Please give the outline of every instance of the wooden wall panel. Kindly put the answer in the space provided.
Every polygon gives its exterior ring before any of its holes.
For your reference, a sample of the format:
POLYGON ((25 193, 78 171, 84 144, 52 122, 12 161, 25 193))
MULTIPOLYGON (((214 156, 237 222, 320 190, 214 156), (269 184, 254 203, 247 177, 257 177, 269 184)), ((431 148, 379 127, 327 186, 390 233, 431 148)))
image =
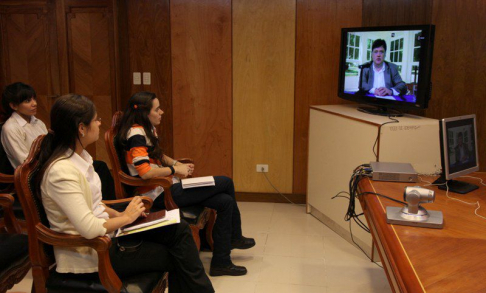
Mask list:
POLYGON ((27 3, 27 5, 20 7, 14 5, 13 1, 0 2, 0 17, 1 29, 0 36, 1 52, 0 89, 11 83, 20 81, 30 85, 36 90, 38 103, 38 108, 37 117, 49 125, 49 111, 52 101, 52 97, 59 91, 58 84, 56 47, 55 40, 52 35, 55 25, 53 22, 53 11, 49 3, 27 3))
POLYGON ((233 106, 234 124, 234 178, 237 191, 250 192, 275 192, 261 173, 256 173, 256 164, 269 164, 268 177, 280 192, 292 193, 292 175, 294 92, 295 56, 295 26, 296 4, 295 0, 233 0, 233 61, 234 75, 233 106))
MULTIPOLYGON (((382 26, 405 25, 414 25, 429 24, 431 20, 432 4, 432 0, 396 0, 392 1, 386 0, 363 0, 363 26, 382 26)), ((443 1, 446 3, 452 3, 449 1, 443 1)))
POLYGON ((171 26, 172 77, 174 140, 174 157, 190 157, 195 159, 197 175, 232 175, 232 118, 231 25, 231 0, 174 0, 170 2, 171 26))
POLYGON ((296 68, 295 97, 295 109, 293 165, 293 193, 302 194, 306 193, 307 181, 309 106, 314 105, 338 104, 346 102, 337 96, 337 88, 339 69, 340 40, 341 28, 348 27, 361 27, 362 0, 347 0, 343 1, 335 0, 297 0, 296 68))
POLYGON ((128 17, 129 73, 125 82, 129 87, 129 92, 124 92, 122 96, 121 109, 125 109, 129 97, 134 93, 140 91, 150 91, 155 93, 159 99, 162 108, 165 112, 163 116, 161 125, 158 131, 160 143, 165 153, 172 157, 173 153, 173 145, 172 124, 173 120, 171 84, 171 56, 169 0, 161 0, 157 1, 149 0, 126 0, 128 17), (152 81, 150 85, 134 85, 132 80, 133 72, 150 72, 152 81))
POLYGON ((426 116, 439 119, 469 114, 477 114, 477 121, 480 167, 482 171, 486 170, 486 110, 485 96, 486 90, 486 73, 484 69, 486 65, 486 7, 486 1, 463 1, 459 0, 449 1, 434 0, 433 5, 432 23, 436 25, 436 32, 432 73, 432 98, 426 111, 426 116))
MULTIPOLYGON (((111 125, 111 118, 116 106, 115 72, 113 43, 114 39, 113 32, 113 24, 112 15, 103 8, 98 9, 90 8, 75 8, 67 14, 68 45, 69 59, 69 77, 70 91, 91 98, 97 107, 98 116, 103 120, 100 129, 100 133, 104 134, 111 125)), ((92 149, 88 148, 91 152, 95 152, 95 158, 109 162, 108 156, 105 148, 103 134, 100 138, 92 149)))

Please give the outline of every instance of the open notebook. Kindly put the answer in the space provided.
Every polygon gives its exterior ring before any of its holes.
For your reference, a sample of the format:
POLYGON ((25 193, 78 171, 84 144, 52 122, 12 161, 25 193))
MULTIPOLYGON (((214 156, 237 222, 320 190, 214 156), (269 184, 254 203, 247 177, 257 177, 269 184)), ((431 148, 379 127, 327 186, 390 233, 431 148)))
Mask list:
POLYGON ((171 211, 162 210, 157 212, 149 213, 147 218, 140 218, 135 221, 131 224, 125 226, 117 230, 115 237, 119 237, 133 234, 157 228, 174 224, 180 223, 180 216, 179 209, 169 210, 171 211))

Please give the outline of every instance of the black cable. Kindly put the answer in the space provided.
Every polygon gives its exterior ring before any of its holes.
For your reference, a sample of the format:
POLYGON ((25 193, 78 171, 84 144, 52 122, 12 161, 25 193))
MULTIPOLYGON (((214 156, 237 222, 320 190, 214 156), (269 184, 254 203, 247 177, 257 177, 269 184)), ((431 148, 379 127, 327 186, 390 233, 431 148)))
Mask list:
POLYGON ((379 267, 383 269, 383 266, 380 265, 369 257, 361 247, 359 244, 354 241, 354 239, 351 227, 351 221, 349 221, 349 229, 352 241, 363 253, 369 260, 379 267))
POLYGON ((372 194, 378 196, 383 197, 395 202, 402 204, 407 205, 407 203, 390 197, 385 195, 373 192, 362 192, 364 193, 360 193, 358 196, 369 194, 372 194))
POLYGON ((294 205, 306 205, 304 204, 297 204, 293 202, 287 197, 278 190, 272 183, 266 175, 265 172, 264 173, 262 168, 262 172, 264 176, 273 189, 280 195, 285 198, 288 202, 294 205))
POLYGON ((380 135, 382 126, 387 125, 385 124, 395 123, 399 123, 399 121, 397 119, 393 118, 390 116, 387 117, 391 120, 393 121, 386 122, 380 125, 378 129, 378 133, 372 149, 373 152, 375 157, 376 162, 378 162, 379 161, 378 156, 375 150, 376 144, 377 146, 378 139, 380 135))

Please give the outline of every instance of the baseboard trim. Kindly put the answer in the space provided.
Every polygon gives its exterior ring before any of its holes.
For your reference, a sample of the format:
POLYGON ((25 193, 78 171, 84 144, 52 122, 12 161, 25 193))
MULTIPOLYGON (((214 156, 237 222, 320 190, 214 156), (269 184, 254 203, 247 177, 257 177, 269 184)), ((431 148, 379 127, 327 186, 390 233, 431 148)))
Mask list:
MULTIPOLYGON (((236 192, 236 197, 237 201, 248 202, 258 202, 281 203, 290 203, 286 199, 279 194, 275 193, 260 193, 240 192, 236 192)), ((291 201, 296 204, 306 204, 306 194, 283 194, 291 201)))

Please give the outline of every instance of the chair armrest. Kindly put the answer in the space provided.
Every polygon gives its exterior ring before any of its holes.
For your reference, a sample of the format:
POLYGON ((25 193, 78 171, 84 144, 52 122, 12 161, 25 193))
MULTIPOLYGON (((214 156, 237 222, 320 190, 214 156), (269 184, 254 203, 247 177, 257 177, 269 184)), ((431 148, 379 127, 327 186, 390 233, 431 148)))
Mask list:
POLYGON ((98 251, 108 251, 111 245, 111 241, 110 237, 106 236, 102 236, 96 237, 92 239, 87 239, 79 235, 73 235, 62 233, 56 232, 48 228, 39 222, 36 226, 36 230, 38 234, 38 239, 47 244, 55 246, 64 247, 74 247, 87 246, 92 248, 98 251))
POLYGON ((109 249, 112 243, 111 239, 107 236, 102 236, 91 239, 87 239, 78 235, 70 235, 53 231, 40 223, 37 223, 36 228, 38 235, 38 239, 43 242, 54 246, 65 247, 75 247, 86 246, 95 249, 98 255, 98 271, 101 282, 108 292, 120 292, 123 284, 113 269, 109 256, 109 249))
POLYGON ((156 185, 164 187, 164 201, 166 209, 169 210, 177 209, 178 207, 173 200, 170 189, 172 185, 172 179, 169 177, 156 177, 149 179, 144 180, 144 179, 134 177, 128 175, 122 171, 119 172, 120 181, 124 184, 137 187, 144 186, 151 186, 156 185))
POLYGON ((186 164, 193 163, 195 162, 191 159, 189 158, 179 158, 181 159, 176 159, 178 162, 186 164))
MULTIPOLYGON (((127 198, 115 200, 102 200, 103 204, 110 206, 111 205, 122 203, 128 203, 134 198, 132 197, 128 198, 127 198)), ((142 201, 144 204, 145 210, 149 212, 153 205, 153 200, 150 198, 145 196, 141 196, 142 201)))
POLYGON ((12 207, 15 200, 12 195, 6 194, 0 194, 0 205, 3 209, 4 215, 4 221, 7 232, 11 234, 20 234, 21 232, 21 228, 14 215, 12 207))
POLYGON ((122 171, 119 172, 120 180, 122 183, 130 186, 134 186, 138 187, 143 186, 149 186, 158 185, 163 187, 164 188, 170 188, 172 185, 172 180, 168 177, 156 177, 149 179, 143 180, 145 179, 138 178, 128 175, 122 171))
POLYGON ((1 173, 0 174, 0 183, 12 183, 13 185, 14 181, 14 175, 9 175, 1 173))

